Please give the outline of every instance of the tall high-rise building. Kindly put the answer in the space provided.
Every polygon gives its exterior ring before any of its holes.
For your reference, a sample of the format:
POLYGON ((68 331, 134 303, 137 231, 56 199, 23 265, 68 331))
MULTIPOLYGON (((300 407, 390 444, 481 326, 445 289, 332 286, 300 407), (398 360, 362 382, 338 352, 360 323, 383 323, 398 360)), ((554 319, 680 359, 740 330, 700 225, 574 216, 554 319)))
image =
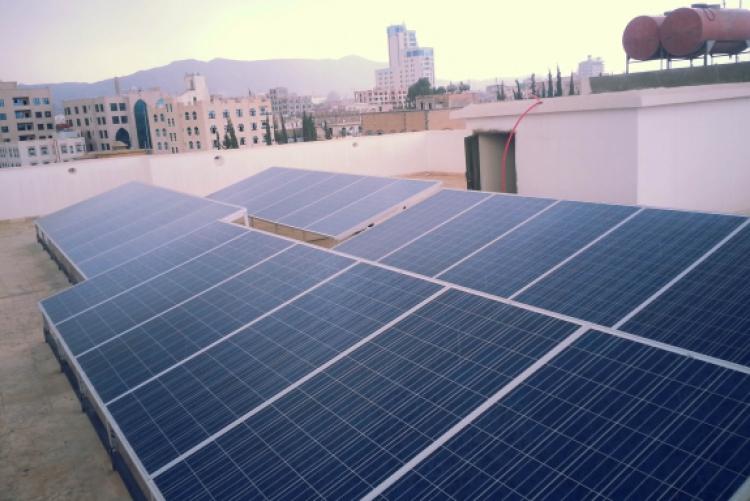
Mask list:
POLYGON ((580 78, 587 78, 601 76, 604 72, 604 61, 599 57, 592 59, 592 55, 589 55, 587 60, 579 63, 578 70, 578 74, 580 78))
POLYGON ((389 56, 389 68, 376 71, 376 87, 386 89, 407 88, 422 78, 427 77, 431 84, 435 84, 434 50, 429 47, 420 47, 417 41, 415 30, 406 30, 406 24, 392 26, 387 27, 389 56))

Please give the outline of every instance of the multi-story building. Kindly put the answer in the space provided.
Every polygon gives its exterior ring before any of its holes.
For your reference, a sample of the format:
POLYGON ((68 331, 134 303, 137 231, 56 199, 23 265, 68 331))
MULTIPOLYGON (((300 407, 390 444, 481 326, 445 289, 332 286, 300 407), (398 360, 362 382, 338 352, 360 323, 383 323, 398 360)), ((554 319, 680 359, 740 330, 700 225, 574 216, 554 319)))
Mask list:
POLYGON ((418 132, 430 130, 454 130, 466 128, 466 123, 464 119, 454 119, 450 117, 454 110, 448 109, 432 110, 408 110, 379 113, 368 113, 362 114, 362 126, 363 134, 367 136, 413 132, 418 132))
POLYGON ((0 143, 0 168, 32 166, 66 162, 69 162, 85 154, 85 140, 75 131, 60 131, 56 138, 14 141, 0 143))
POLYGON ((431 85, 435 84, 434 50, 428 47, 420 48, 416 38, 416 32, 412 30, 406 30, 406 24, 389 26, 387 29, 389 54, 389 68, 376 70, 376 88, 395 89, 408 87, 416 82, 421 78, 428 78, 431 85))
POLYGON ((408 93, 408 88, 376 88, 363 91, 355 91, 355 99, 356 103, 369 105, 378 107, 376 111, 391 111, 392 109, 404 106, 406 102, 408 93))
POLYGON ((578 76, 580 79, 587 78, 596 77, 600 76, 604 74, 604 59, 598 57, 593 60, 591 55, 589 55, 586 61, 580 62, 578 66, 578 76))
POLYGON ((299 96, 294 93, 290 93, 286 87, 277 87, 269 90, 269 96, 271 100, 273 113, 277 115, 290 116, 301 116, 304 111, 308 113, 312 111, 314 105, 312 96, 299 96))
POLYGON ((54 139, 56 135, 52 101, 49 88, 30 89, 19 89, 16 82, 0 82, 0 142, 17 142, 54 139))
POLYGON ((159 87, 145 90, 132 90, 119 95, 63 101, 65 119, 68 125, 80 131, 86 141, 87 151, 110 151, 117 140, 130 149, 150 149, 150 136, 148 128, 148 106, 153 106, 166 96, 159 87))
POLYGON ((185 77, 186 91, 177 96, 163 97, 156 105, 148 107, 149 129, 150 135, 149 144, 154 154, 174 154, 202 150, 218 149, 231 121, 240 148, 261 147, 266 146, 264 140, 266 120, 272 115, 272 101, 265 96, 252 95, 235 98, 226 98, 219 96, 210 96, 205 81, 205 77, 201 75, 189 75, 185 77))
POLYGON ((467 92, 465 93, 439 94, 416 97, 416 109, 422 110, 426 110, 450 108, 461 108, 473 104, 477 104, 481 102, 481 97, 479 93, 473 92, 467 92))

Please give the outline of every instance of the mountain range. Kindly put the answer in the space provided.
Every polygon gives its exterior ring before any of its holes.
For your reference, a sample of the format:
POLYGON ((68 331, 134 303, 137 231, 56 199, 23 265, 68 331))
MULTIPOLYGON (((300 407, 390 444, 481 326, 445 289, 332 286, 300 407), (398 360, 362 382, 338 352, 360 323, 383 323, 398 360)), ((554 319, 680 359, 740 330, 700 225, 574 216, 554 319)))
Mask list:
MULTIPOLYGON (((192 59, 176 61, 164 66, 144 70, 128 75, 120 76, 120 87, 123 92, 135 88, 161 87, 167 93, 178 94, 184 90, 183 77, 191 72, 205 75, 210 93, 229 97, 246 95, 250 91, 263 94, 273 87, 284 86, 291 92, 308 95, 327 96, 329 92, 336 91, 340 96, 353 98, 354 90, 372 89, 375 81, 374 70, 387 67, 387 63, 374 61, 357 56, 349 56, 338 59, 295 59, 248 61, 221 59, 202 61, 192 59)), ((92 83, 78 82, 50 83, 18 86, 29 88, 50 87, 56 113, 62 113, 62 100, 115 95, 114 76, 112 78, 92 83)), ((485 81, 472 81, 472 89, 484 89, 486 85, 494 83, 494 79, 485 81)), ((437 85, 447 85, 448 80, 438 80, 437 85)))

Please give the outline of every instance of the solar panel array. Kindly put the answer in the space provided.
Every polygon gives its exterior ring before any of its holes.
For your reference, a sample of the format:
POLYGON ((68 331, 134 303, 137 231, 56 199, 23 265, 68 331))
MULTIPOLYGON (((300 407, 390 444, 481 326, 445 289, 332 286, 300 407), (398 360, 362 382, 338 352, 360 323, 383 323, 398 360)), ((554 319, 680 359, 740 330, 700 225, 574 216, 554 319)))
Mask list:
POLYGON ((245 207, 250 216, 286 226, 342 240, 365 228, 369 225, 437 191, 440 186, 439 182, 408 180, 273 167, 208 196, 207 198, 245 207))
POLYGON ((137 182, 132 182, 39 219, 35 223, 85 278, 95 276, 137 256, 166 244, 198 228, 242 212, 242 208, 212 201, 137 182))
MULTIPOLYGON (((747 499, 750 495, 750 365, 747 343, 750 230, 747 218, 444 190, 330 251, 253 230, 206 228, 180 241, 193 244, 178 257, 182 244, 162 247, 40 303, 46 320, 157 500, 297 499, 515 499, 562 500, 605 499, 747 499)), ((268 181, 281 174, 266 171, 268 181)))

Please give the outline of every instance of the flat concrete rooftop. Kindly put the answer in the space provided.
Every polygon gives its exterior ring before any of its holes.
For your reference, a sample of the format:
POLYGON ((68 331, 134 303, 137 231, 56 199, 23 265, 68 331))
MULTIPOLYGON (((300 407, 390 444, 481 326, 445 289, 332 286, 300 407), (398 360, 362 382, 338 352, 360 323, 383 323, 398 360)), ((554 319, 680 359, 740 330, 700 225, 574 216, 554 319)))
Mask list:
POLYGON ((50 348, 44 341, 41 316, 37 302, 70 286, 66 278, 37 242, 33 222, 0 223, 0 501, 34 501, 49 500, 62 501, 127 500, 131 499, 118 473, 112 471, 110 460, 93 427, 81 409, 79 402, 50 348))

